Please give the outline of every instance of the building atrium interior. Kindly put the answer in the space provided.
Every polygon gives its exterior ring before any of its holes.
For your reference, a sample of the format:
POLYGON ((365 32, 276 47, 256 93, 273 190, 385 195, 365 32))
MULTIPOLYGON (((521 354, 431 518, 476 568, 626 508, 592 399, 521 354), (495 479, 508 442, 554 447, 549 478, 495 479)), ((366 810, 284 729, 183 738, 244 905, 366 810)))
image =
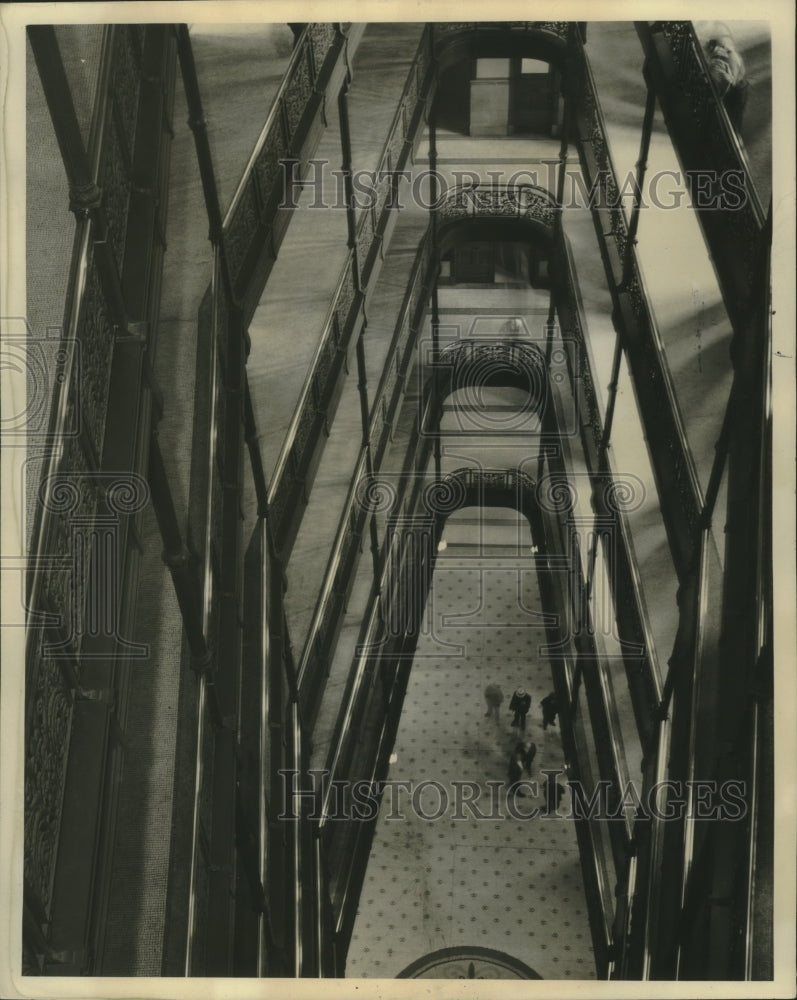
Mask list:
POLYGON ((765 20, 726 25, 746 69, 744 114, 737 117, 717 80, 701 21, 29 24, 26 31, 26 277, 24 469, 14 488, 24 515, 21 585, 26 610, 19 950, 23 976, 772 981, 774 975, 776 635, 773 631, 773 302, 770 275, 773 224, 772 30, 765 20))

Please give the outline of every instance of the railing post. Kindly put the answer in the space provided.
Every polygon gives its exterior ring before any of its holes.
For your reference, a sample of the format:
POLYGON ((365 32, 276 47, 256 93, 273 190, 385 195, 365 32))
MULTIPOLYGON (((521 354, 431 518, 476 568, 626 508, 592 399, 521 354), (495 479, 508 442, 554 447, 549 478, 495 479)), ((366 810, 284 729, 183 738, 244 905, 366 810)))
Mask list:
POLYGON ((623 263, 622 281, 620 287, 624 289, 631 275, 633 260, 632 252, 635 245, 641 207, 643 198, 642 193, 642 188, 646 171, 656 101, 655 92, 652 86, 648 83, 639 154, 636 166, 636 182, 634 192, 634 205, 628 231, 625 256, 623 263))
MULTIPOLYGON (((434 263, 434 274, 431 299, 432 305, 431 323, 432 327, 432 364, 437 367, 440 357, 439 329, 440 323, 438 281, 439 275, 438 214, 437 153, 436 102, 433 98, 429 114, 429 123, 430 205, 430 234, 432 259, 434 263)), ((440 416, 437 426, 433 428, 434 438, 434 473, 436 482, 441 479, 441 433, 442 409, 437 409, 440 416)))
POLYGON ((347 231, 348 237, 347 241, 352 257, 352 270, 355 288, 358 293, 362 292, 361 275, 361 265, 357 240, 357 225, 353 185, 352 168, 352 159, 348 97, 348 90, 350 79, 347 69, 347 75, 341 87, 338 97, 338 104, 342 158, 342 167, 346 207, 347 231))
POLYGON ((29 25, 27 31, 40 80, 46 97, 69 186, 70 208, 78 218, 99 207, 102 195, 84 146, 70 89, 54 28, 48 25, 29 25))
POLYGON ((178 54, 189 113, 188 125, 193 133, 209 225, 209 240, 213 246, 220 245, 222 238, 222 217, 215 174, 207 131, 207 121, 204 114, 188 24, 178 24, 175 29, 177 38, 178 54))
MULTIPOLYGON (((570 95, 565 91, 562 133, 559 156, 559 162, 557 178, 556 203, 558 207, 554 238, 554 244, 563 238, 563 206, 566 176, 567 172, 570 125, 570 95)), ((556 315, 556 281, 552 280, 548 314, 546 324, 547 337, 546 350, 546 364, 550 363, 556 315)), ((553 269, 553 260, 549 266, 553 269)))
POLYGON ((207 664, 210 655, 202 624, 201 595, 191 556, 182 538, 156 429, 151 432, 148 477, 154 510, 164 545, 163 560, 170 571, 192 657, 200 669, 207 664))

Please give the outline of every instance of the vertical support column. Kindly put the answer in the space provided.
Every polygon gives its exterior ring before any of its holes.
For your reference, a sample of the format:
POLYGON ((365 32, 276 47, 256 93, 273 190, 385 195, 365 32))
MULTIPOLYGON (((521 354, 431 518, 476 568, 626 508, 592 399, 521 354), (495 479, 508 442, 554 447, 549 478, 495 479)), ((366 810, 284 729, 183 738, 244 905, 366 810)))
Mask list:
POLYGON ((222 218, 218 193, 207 130, 207 121, 204 115, 190 36, 187 24, 178 24, 176 29, 179 59, 189 113, 188 125, 193 133, 209 224, 209 240, 215 247, 221 243, 222 235, 222 218))
MULTIPOLYGON (((610 472, 605 461, 608 451, 611 435, 622 356, 622 346, 620 336, 616 333, 609 392, 602 436, 598 448, 597 458, 598 468, 598 474, 610 472)), ((593 591, 594 577, 597 561, 599 534, 596 532, 590 549, 586 583, 587 601, 589 601, 593 591)), ((596 512, 596 525, 600 516, 600 512, 596 512)))
MULTIPOLYGON (((562 208, 567 170, 570 123, 570 101, 565 93, 561 144, 560 142, 559 165, 557 176, 556 202, 559 209, 553 241, 555 245, 563 239, 563 221, 562 208)), ((546 365, 550 362, 556 313, 556 295, 557 283, 552 280, 547 320, 546 325, 547 338, 546 349, 546 365)))
MULTIPOLYGON (((563 223, 562 206, 567 168, 570 122, 569 98, 565 92, 564 100, 563 123, 562 128, 557 179, 556 201, 559 209, 556 221, 553 242, 554 247, 563 241, 563 223)), ((557 308, 556 299, 558 284, 557 280, 552 280, 548 312, 546 323, 546 341, 545 356, 546 370, 549 368, 553 349, 553 344, 556 327, 556 312, 557 308)), ((537 482, 541 480, 544 474, 547 450, 544 445, 540 450, 537 466, 537 482)))
POLYGON ((164 546, 163 559, 170 571, 192 657, 198 665, 206 666, 210 656, 202 625, 202 597, 190 554, 183 541, 156 430, 151 432, 148 478, 153 507, 164 546))
POLYGON ((84 145, 59 47, 54 28, 48 25, 28 25, 27 32, 37 69, 53 123, 56 137, 69 186, 70 208, 78 216, 88 209, 99 205, 102 193, 96 183, 96 179, 84 145))
MULTIPOLYGON (((206 975, 225 976, 233 974, 235 939, 237 805, 236 784, 242 643, 242 597, 243 575, 241 509, 245 415, 245 368, 247 341, 240 311, 233 308, 234 296, 223 245, 223 219, 188 26, 176 25, 178 55, 189 114, 188 124, 193 133, 209 226, 209 240, 218 253, 218 272, 224 291, 214 281, 210 301, 212 333, 207 344, 212 372, 220 349, 224 360, 216 385, 226 420, 216 443, 221 467, 221 519, 215 529, 222 537, 215 539, 220 551, 219 590, 211 599, 218 619, 218 645, 210 670, 201 678, 198 702, 196 796, 209 795, 211 813, 206 877, 207 897, 204 912, 197 912, 195 877, 200 860, 195 806, 190 906, 185 968, 188 975, 197 969, 206 975), (208 761, 203 761, 203 729, 211 723, 204 713, 210 714, 214 729, 208 761), (223 345, 216 342, 219 328, 227 331, 223 345), (230 309, 223 324, 219 324, 218 311, 230 309), (209 791, 202 789, 206 781, 212 782, 209 791)), ((208 434, 213 439, 216 401, 211 391, 208 434)), ((212 459, 203 472, 209 483, 218 474, 212 459)), ((205 573, 211 573, 211 563, 205 553, 205 573)))
MULTIPOLYGON (((354 284, 358 294, 362 295, 361 274, 358 246, 356 236, 356 217, 354 203, 351 138, 348 99, 349 80, 348 75, 339 92, 338 101, 342 155, 342 166, 346 204, 348 244, 352 258, 354 284)), ((370 438, 370 409, 367 392, 367 372, 365 360, 364 337, 368 319, 364 319, 359 334, 356 347, 362 430, 362 446, 365 452, 366 472, 369 483, 373 480, 374 472, 370 438)), ((372 511, 369 521, 370 544, 376 593, 380 593, 379 546, 378 529, 375 516, 372 511)))
POLYGON ((352 255, 352 268, 355 287, 358 292, 362 292, 361 277, 361 263, 359 259, 357 240, 357 224, 354 201, 352 170, 352 158, 350 124, 348 104, 348 91, 350 80, 347 69, 347 76, 342 85, 338 97, 338 104, 344 186, 346 205, 347 229, 347 243, 352 255))
MULTIPOLYGON (((358 388, 360 396, 360 403, 362 427, 362 447, 365 454, 366 472, 368 483, 373 482, 374 472, 369 431, 369 407, 367 391, 367 377, 364 348, 364 339, 362 331, 357 342, 358 388)), ((369 520, 370 539, 374 578, 374 585, 377 595, 380 591, 379 539, 375 516, 372 510, 369 520)))
MULTIPOLYGON (((736 333, 732 347, 734 366, 733 421, 729 438, 726 543, 719 650, 723 678, 710 705, 716 716, 716 738, 707 748, 703 728, 694 735, 698 762, 711 755, 711 774, 721 790, 725 782, 736 782, 742 789, 747 819, 713 824, 706 851, 708 872, 700 901, 704 916, 699 923, 689 919, 694 932, 682 945, 679 958, 689 974, 699 964, 711 978, 741 978, 753 963, 751 917, 758 903, 750 874, 755 872, 756 836, 761 780, 771 781, 755 764, 763 734, 759 730, 771 704, 771 652, 767 638, 771 600, 768 556, 772 548, 769 452, 771 443, 770 381, 771 350, 769 272, 770 214, 763 232, 754 286, 759 292, 745 330, 736 333)), ((771 864, 771 843, 765 847, 762 868, 771 864)), ((764 826, 772 823, 771 814, 760 817, 764 826)))
POLYGON ((643 121, 639 156, 636 166, 636 184, 634 194, 634 205, 628 231, 623 264, 622 280, 619 289, 625 289, 631 276, 633 261, 633 249, 636 244, 636 235, 638 230, 639 216, 642 205, 642 187, 646 170, 656 101, 655 92, 652 86, 648 83, 646 98, 646 103, 643 121))
POLYGON ((225 415, 222 436, 219 442, 222 476, 219 591, 217 596, 218 608, 219 653, 212 682, 220 713, 214 736, 212 787, 212 810, 205 953, 206 957, 205 975, 233 975, 232 959, 234 950, 236 869, 238 862, 236 846, 236 804, 238 729, 240 712, 242 544, 241 503, 243 466, 244 396, 243 389, 245 350, 240 311, 233 310, 229 318, 225 364, 220 387, 225 415))
MULTIPOLYGON (((434 270, 432 293, 432 358, 433 366, 437 366, 440 354, 439 335, 439 326, 440 322, 438 285, 439 269, 439 257, 437 211, 438 192, 437 177, 436 101, 433 97, 429 114, 429 154, 430 176, 430 219, 431 253, 434 270)), ((440 416, 434 431, 434 458, 435 480, 439 482, 441 478, 441 432, 442 408, 436 409, 440 416)), ((433 391, 437 392, 435 380, 433 391)))

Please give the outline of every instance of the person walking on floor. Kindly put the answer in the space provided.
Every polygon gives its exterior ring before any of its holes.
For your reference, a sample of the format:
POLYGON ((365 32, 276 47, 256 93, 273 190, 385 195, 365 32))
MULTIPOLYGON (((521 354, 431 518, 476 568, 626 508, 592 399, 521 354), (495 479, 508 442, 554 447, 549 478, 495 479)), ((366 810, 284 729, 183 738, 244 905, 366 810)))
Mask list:
POLYGON ((556 717, 558 713, 558 708, 556 700, 555 693, 553 691, 541 701, 543 730, 547 729, 548 725, 556 725, 556 717))
POLYGON ((509 708, 514 714, 512 726, 517 726, 523 731, 525 731, 526 717, 531 705, 531 696, 522 688, 518 688, 514 693, 510 702, 509 708))
POLYGON ((489 717, 495 713, 496 718, 500 718, 500 707, 504 698, 502 690, 498 685, 491 684, 486 686, 484 691, 484 695, 488 710, 485 714, 485 718, 489 717))
POLYGON ((537 750, 536 744, 532 741, 528 741, 524 744, 522 744, 523 749, 524 763, 527 774, 530 776, 532 772, 532 766, 537 750))
POLYGON ((524 798, 526 793, 518 789, 518 784, 521 780, 523 775, 524 761, 522 746, 513 751, 510 757, 508 770, 509 786, 507 790, 507 794, 515 794, 524 798))

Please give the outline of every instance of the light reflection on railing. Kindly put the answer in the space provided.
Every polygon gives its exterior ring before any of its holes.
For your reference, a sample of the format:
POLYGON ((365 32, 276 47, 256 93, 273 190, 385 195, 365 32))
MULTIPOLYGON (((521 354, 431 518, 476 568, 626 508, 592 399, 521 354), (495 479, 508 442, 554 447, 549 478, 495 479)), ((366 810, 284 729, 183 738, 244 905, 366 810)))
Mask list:
POLYGON ((301 688, 306 681, 308 665, 317 642, 326 638, 322 633, 322 626, 325 619, 328 604, 343 553, 351 533, 351 516, 358 503, 356 495, 358 487, 364 476, 366 464, 366 452, 363 446, 356 465, 332 547, 329 561, 309 630, 298 672, 298 683, 301 688))
MULTIPOLYGON (((597 842, 601 834, 595 832, 600 820, 589 817, 583 823, 589 839, 591 858, 600 900, 600 911, 602 919, 600 939, 605 949, 611 944, 613 935, 612 928, 614 889, 608 877, 606 860, 601 858, 602 851, 599 850, 597 842)), ((567 705, 574 705, 574 666, 569 656, 563 656, 561 660, 567 691, 567 705)), ((572 731, 572 738, 577 749, 575 731, 572 731)))
MULTIPOLYGON (((766 571, 772 560, 772 525, 770 515, 772 505, 771 476, 772 429, 772 329, 771 293, 766 296, 765 340, 763 349, 761 447, 760 483, 762 492, 760 501, 758 547, 761 557, 758 561, 756 588, 756 603, 758 610, 756 625, 757 671, 772 670, 772 576, 766 571)), ((759 814, 763 780, 772 780, 771 776, 763 779, 764 756, 760 742, 765 738, 767 723, 765 711, 754 699, 751 709, 749 769, 748 774, 750 783, 748 809, 750 817, 747 847, 747 891, 744 933, 745 977, 748 981, 753 978, 756 955, 756 912, 755 901, 758 876, 758 858, 759 814)))
MULTIPOLYGON (((369 652, 376 642, 378 627, 380 621, 379 608, 380 597, 377 595, 371 606, 364 642, 358 656, 349 697, 346 703, 339 732, 339 737, 335 740, 333 755, 329 765, 329 778, 321 805, 321 817, 318 824, 320 832, 324 830, 328 818, 331 814, 330 797, 335 794, 334 783, 338 771, 341 754, 349 741, 355 710, 359 702, 360 694, 365 678, 368 662, 373 653, 369 652)), ((387 582, 388 566, 385 566, 381 582, 387 582)))
MULTIPOLYGON (((270 729, 269 725, 270 699, 270 681, 268 670, 271 655, 269 617, 269 611, 271 595, 271 569, 269 548, 264 530, 262 543, 264 556, 261 567, 261 592, 259 646, 259 653, 261 672, 261 682, 259 714, 260 735, 259 746, 258 821, 259 847, 259 871, 260 883, 265 892, 268 885, 268 867, 270 860, 268 829, 268 798, 270 771, 270 729)), ((258 918, 257 976, 265 975, 267 956, 265 950, 265 912, 260 912, 258 918)))
MULTIPOLYGON (((210 385, 209 411, 212 415, 213 426, 208 437, 207 467, 208 472, 205 502, 205 519, 203 545, 203 566, 202 631, 205 636, 209 636, 214 601, 212 568, 213 492, 220 487, 215 476, 217 445, 216 402, 219 391, 218 352, 218 326, 220 299, 221 269, 220 250, 215 248, 211 288, 212 314, 211 318, 210 385)), ((185 976, 191 976, 197 915, 196 909, 197 897, 196 884, 199 846, 200 809, 204 777, 203 748, 207 709, 207 682, 203 671, 198 680, 197 729, 190 864, 188 920, 185 966, 185 976)))
POLYGON ((759 773, 760 759, 759 742, 761 735, 760 706, 753 702, 750 732, 751 747, 749 776, 750 784, 748 792, 748 807, 750 817, 747 848, 746 895, 746 908, 744 928, 744 955, 745 977, 748 981, 752 979, 755 956, 755 905, 757 866, 757 848, 760 800, 760 786, 759 773))
MULTIPOLYGON (((312 400, 313 389, 320 360, 327 348, 328 343, 334 334, 335 320, 342 290, 351 272, 352 251, 350 251, 333 295, 316 349, 308 368, 308 374, 304 382, 287 432, 277 461, 269 490, 269 502, 272 503, 280 491, 285 477, 288 464, 297 436, 297 431, 303 419, 306 409, 315 405, 312 400)), ((294 456, 294 460, 298 463, 298 456, 294 456)))
POLYGON ((693 620, 691 662, 684 665, 693 678, 692 682, 688 755, 685 781, 687 790, 687 797, 683 838, 683 863, 681 877, 681 910, 685 904, 694 855, 696 802, 694 783, 699 721, 699 708, 701 700, 702 654, 705 633, 708 625, 707 617, 709 576, 709 550, 712 543, 710 528, 701 532, 699 542, 699 567, 696 572, 698 580, 695 595, 695 606, 692 612, 693 620))
MULTIPOLYGON (((641 738, 644 744, 650 738, 652 717, 661 701, 662 683, 655 643, 644 601, 644 590, 637 560, 634 555, 628 518, 623 510, 612 510, 611 515, 616 527, 614 544, 604 535, 607 545, 613 544, 614 570, 611 581, 616 605, 630 609, 617 616, 621 629, 629 611, 632 617, 630 635, 622 634, 623 640, 634 643, 640 640, 644 650, 643 678, 644 694, 636 695, 634 709, 641 738)), ((566 283, 566 296, 575 307, 566 322, 569 335, 574 337, 578 345, 576 370, 571 351, 564 352, 575 402, 579 409, 579 426, 586 456, 591 456, 588 466, 603 499, 606 477, 614 477, 614 470, 609 448, 603 442, 604 426, 593 379, 593 354, 582 316, 582 307, 574 285, 576 271, 570 243, 561 231, 555 245, 557 272, 566 283)))
MULTIPOLYGON (((391 714, 389 708, 385 711, 369 775, 366 779, 369 788, 375 789, 377 785, 381 763, 387 758, 387 751, 391 748, 388 743, 391 714)), ((338 918, 335 929, 336 934, 342 934, 349 904, 349 898, 354 887, 353 873, 357 860, 357 851, 356 847, 350 852, 348 871, 343 881, 343 892, 339 898, 338 905, 338 918)), ((358 838, 365 829, 365 824, 361 823, 358 830, 358 838)), ((394 677, 393 688, 397 684, 394 677)), ((390 702, 394 691, 391 690, 390 702)))
MULTIPOLYGON (((105 147, 111 97, 111 78, 114 54, 122 26, 106 26, 103 31, 100 65, 97 78, 97 99, 93 106, 89 141, 85 156, 92 181, 97 184, 105 147)), ((79 343, 90 255, 95 268, 92 251, 94 241, 99 238, 94 215, 86 212, 77 224, 76 250, 68 292, 69 312, 64 340, 75 344, 79 343)), ((51 445, 47 450, 41 482, 52 482, 63 456, 71 391, 76 378, 80 378, 81 370, 76 364, 75 350, 69 350, 61 379, 57 379, 48 436, 51 445)), ((27 607, 36 611, 38 607, 50 538, 52 515, 49 505, 38 503, 36 510, 37 522, 34 526, 29 556, 33 571, 29 578, 27 607)), ((26 638, 26 657, 31 655, 35 628, 28 628, 26 638)))
MULTIPOLYGON (((655 815, 651 821, 650 847, 648 863, 648 877, 647 900, 655 900, 659 898, 661 882, 661 867, 665 820, 655 815)), ((645 908, 641 979, 646 982, 652 978, 654 950, 656 946, 657 933, 655 908, 647 904, 645 908)), ((668 755, 671 733, 671 724, 669 718, 660 720, 656 743, 656 754, 654 780, 653 784, 657 787, 661 787, 667 777, 668 767, 668 755)))
MULTIPOLYGON (((291 833, 293 840, 293 870, 292 875, 294 932, 294 978, 301 978, 303 973, 303 945, 302 922, 303 891, 302 882, 303 873, 302 856, 302 831, 303 823, 302 814, 303 806, 299 805, 300 819, 292 824, 291 833)), ((294 700, 290 707, 289 715, 291 727, 291 746, 292 766, 295 771, 301 771, 302 754, 301 749, 301 725, 298 712, 298 705, 294 700)))

